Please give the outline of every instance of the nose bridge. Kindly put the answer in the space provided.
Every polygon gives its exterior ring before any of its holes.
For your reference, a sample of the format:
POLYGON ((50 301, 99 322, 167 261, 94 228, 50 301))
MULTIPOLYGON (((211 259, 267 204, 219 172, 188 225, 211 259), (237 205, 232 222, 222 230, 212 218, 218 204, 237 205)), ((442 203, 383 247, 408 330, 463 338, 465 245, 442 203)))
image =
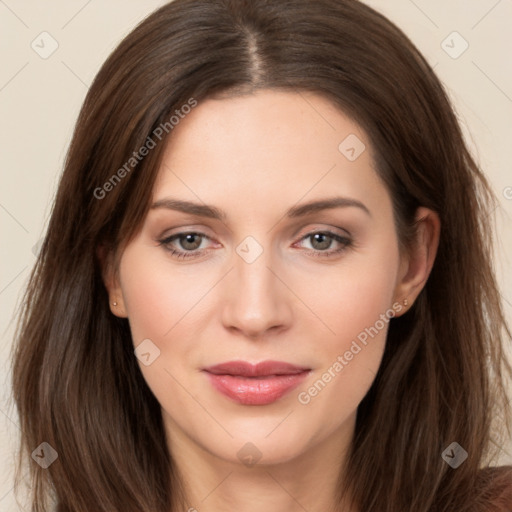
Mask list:
POLYGON ((237 246, 233 261, 234 271, 230 273, 229 288, 229 296, 225 306, 223 318, 226 327, 235 327, 249 336, 253 337, 262 334, 269 329, 284 325, 289 321, 291 313, 287 301, 285 287, 276 276, 276 271, 272 268, 274 259, 270 248, 265 247, 252 237, 248 237, 237 246))
POLYGON ((269 269, 271 266, 271 255, 266 251, 254 261, 249 263, 241 258, 237 258, 235 265, 235 274, 237 293, 241 301, 258 302, 264 299, 267 301, 271 301, 275 300, 276 286, 276 280, 275 276, 269 269))

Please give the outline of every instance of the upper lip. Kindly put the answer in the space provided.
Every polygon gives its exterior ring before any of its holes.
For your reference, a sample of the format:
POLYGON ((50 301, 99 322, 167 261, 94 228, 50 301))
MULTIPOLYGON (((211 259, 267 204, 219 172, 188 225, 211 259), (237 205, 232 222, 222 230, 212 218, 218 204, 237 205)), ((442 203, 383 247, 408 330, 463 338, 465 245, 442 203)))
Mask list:
POLYGON ((254 364, 244 361, 239 360, 226 362, 205 368, 203 370, 213 374, 222 375, 227 375, 249 377, 253 377, 277 375, 291 375, 301 373, 310 370, 310 368, 299 366, 284 362, 267 360, 254 364))

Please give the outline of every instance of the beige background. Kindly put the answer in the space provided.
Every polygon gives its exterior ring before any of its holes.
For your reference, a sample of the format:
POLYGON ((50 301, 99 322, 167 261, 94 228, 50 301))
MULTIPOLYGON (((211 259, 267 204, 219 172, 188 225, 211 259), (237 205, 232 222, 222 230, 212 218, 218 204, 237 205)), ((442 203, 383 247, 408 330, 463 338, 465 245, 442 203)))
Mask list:
MULTIPOLYGON (((19 431, 16 414, 9 400, 10 354, 13 334, 13 312, 35 260, 34 249, 42 235, 75 120, 90 83, 100 66, 122 37, 128 33, 138 21, 165 2, 161 0, 50 0, 43 2, 32 0, 0 0, 1 63, 0 68, 0 160, 1 176, 0 199, 1 252, 0 281, 0 380, 0 511, 7 512, 22 510, 15 503, 12 490, 13 457, 19 431), (44 55, 57 44, 59 48, 51 55, 44 55)), ((403 29, 424 54, 448 89, 473 152, 488 175, 500 200, 496 265, 508 318, 512 320, 512 231, 510 217, 512 210, 512 71, 509 50, 512 46, 512 0, 366 0, 368 4, 382 12, 403 29)), ((512 463, 512 441, 502 446, 500 463, 512 463)))

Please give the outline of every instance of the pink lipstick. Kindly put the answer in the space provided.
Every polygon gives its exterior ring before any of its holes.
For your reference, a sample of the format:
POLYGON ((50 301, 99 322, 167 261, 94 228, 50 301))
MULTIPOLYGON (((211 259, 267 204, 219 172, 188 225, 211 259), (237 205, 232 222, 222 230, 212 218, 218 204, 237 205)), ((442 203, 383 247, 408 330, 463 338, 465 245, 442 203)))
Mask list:
POLYGON ((264 361, 254 365, 244 361, 231 361, 213 366, 204 369, 214 388, 229 398, 243 405, 266 405, 274 402, 299 385, 312 369, 276 361, 264 361))

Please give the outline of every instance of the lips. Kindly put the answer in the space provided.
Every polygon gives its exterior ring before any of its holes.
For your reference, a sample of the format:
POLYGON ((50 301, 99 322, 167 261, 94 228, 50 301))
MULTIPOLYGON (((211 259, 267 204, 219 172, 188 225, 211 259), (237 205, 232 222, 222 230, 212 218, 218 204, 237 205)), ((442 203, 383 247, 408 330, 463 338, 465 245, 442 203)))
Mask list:
POLYGON ((293 365, 289 363, 274 361, 264 361, 254 365, 244 361, 231 361, 206 368, 203 370, 207 375, 211 383, 215 389, 232 400, 244 405, 265 405, 275 402, 300 384, 310 372, 310 368, 293 365))

